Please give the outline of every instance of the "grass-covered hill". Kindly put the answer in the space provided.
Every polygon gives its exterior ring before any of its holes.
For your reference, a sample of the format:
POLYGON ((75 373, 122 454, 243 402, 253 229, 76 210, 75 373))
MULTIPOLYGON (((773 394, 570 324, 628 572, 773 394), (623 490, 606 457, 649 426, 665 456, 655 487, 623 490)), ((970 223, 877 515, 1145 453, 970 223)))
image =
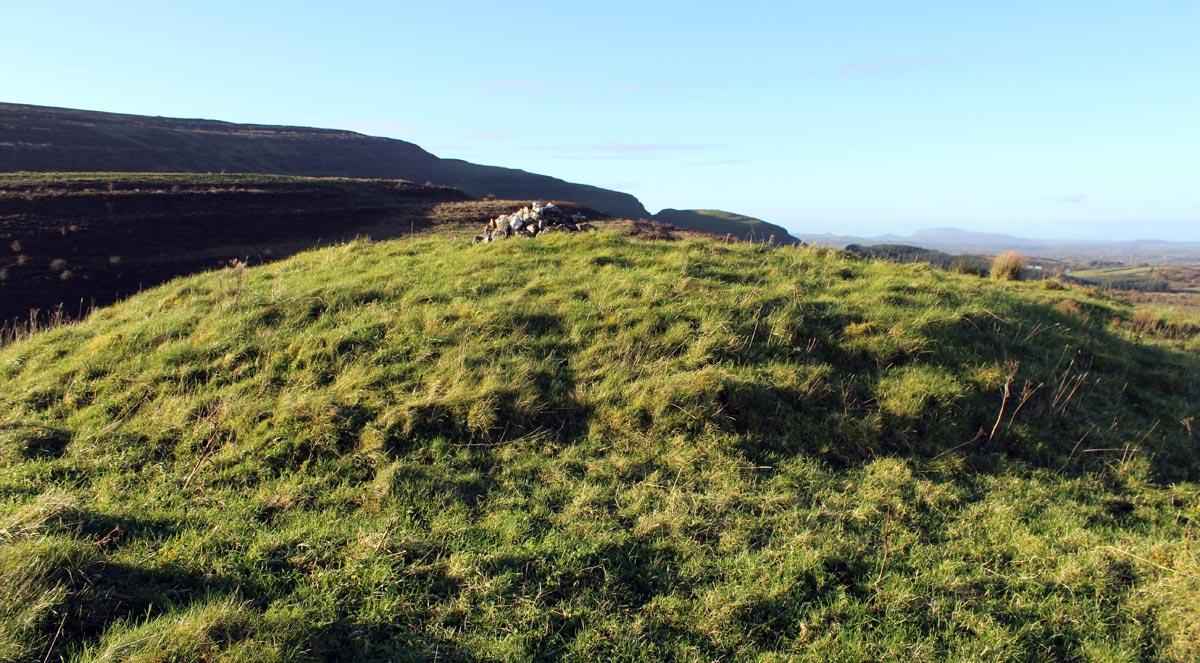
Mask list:
POLYGON ((1182 286, 1181 290, 1187 289, 1187 275, 1195 279, 1197 270, 1186 266, 1163 266, 1157 267, 1146 265, 1131 266, 1120 265, 1093 269, 1071 270, 1069 280, 1110 290, 1132 290, 1146 292, 1170 292, 1174 281, 1182 286))
POLYGON ((772 242, 778 245, 799 245, 800 241, 791 235, 782 227, 756 218, 719 210, 688 210, 664 209, 652 217, 655 221, 671 224, 683 229, 721 236, 729 236, 742 240, 756 242, 772 242))
MULTIPOLYGON (((41 322, 57 313, 59 305, 68 318, 179 276, 227 265, 232 259, 253 264, 276 260, 306 249, 361 237, 387 239, 430 230, 476 232, 489 217, 521 207, 529 201, 473 201, 457 190, 402 181, 255 175, 87 173, 0 173, 0 321, 28 320, 31 308, 40 311, 41 322)), ((597 213, 560 203, 593 217, 597 213)))
POLYGON ((1087 291, 1055 284, 998 283, 913 265, 872 262, 816 249, 695 242, 644 242, 601 232, 475 245, 444 237, 350 243, 251 269, 236 268, 180 279, 0 351, 0 660, 819 661, 1065 660, 1190 661, 1200 657, 1200 465, 1194 422, 1200 406, 1200 344, 1193 328, 1131 326, 1132 311, 1087 291))
POLYGON ((636 219, 649 214, 633 195, 513 169, 479 165, 459 160, 440 159, 412 143, 340 130, 285 126, 241 124, 209 120, 154 117, 6 103, 0 103, 0 172, 113 172, 270 173, 288 175, 411 180, 452 187, 479 198, 569 200, 612 215, 636 219))

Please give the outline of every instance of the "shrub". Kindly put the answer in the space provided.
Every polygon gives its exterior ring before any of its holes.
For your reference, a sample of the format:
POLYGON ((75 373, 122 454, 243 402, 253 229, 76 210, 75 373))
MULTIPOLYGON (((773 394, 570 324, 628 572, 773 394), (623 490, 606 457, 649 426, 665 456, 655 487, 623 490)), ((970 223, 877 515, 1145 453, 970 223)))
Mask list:
POLYGON ((1073 316, 1078 316, 1082 313, 1083 308, 1077 300, 1071 299, 1067 299, 1060 302, 1056 305, 1057 310, 1066 315, 1073 316))
POLYGON ((1026 259, 1017 252, 1007 252, 999 255, 994 259, 991 270, 992 277, 1001 280, 1020 280, 1023 270, 1026 265, 1026 259))

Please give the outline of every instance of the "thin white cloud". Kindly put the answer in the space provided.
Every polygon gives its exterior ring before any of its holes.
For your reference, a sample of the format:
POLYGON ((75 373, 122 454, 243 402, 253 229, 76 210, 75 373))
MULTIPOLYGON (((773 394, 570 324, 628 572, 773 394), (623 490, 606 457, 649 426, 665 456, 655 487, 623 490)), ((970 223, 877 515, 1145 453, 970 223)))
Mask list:
POLYGON ((911 58, 886 58, 855 61, 844 63, 838 67, 838 72, 844 75, 860 77, 878 77, 896 75, 943 65, 959 62, 962 58, 947 56, 930 56, 911 58))
POLYGON ((577 160, 584 161, 607 160, 620 161, 643 160, 661 160, 667 158, 662 155, 639 154, 617 155, 601 155, 597 154, 587 155, 576 155, 561 154, 557 155, 549 155, 548 158, 559 160, 577 160))
POLYGON ((519 138, 516 134, 508 132, 498 131, 476 131, 464 133, 462 136, 465 140, 488 142, 511 142, 519 138))
POLYGON ((620 181, 604 184, 605 188, 618 191, 627 191, 639 189, 643 186, 640 182, 630 181, 620 181))
POLYGON ((720 149, 719 145, 695 143, 674 143, 636 142, 609 142, 578 146, 578 149, 612 153, 633 154, 653 154, 665 152, 685 152, 720 149))
POLYGON ((529 146, 525 148, 534 151, 556 153, 556 158, 605 159, 639 159, 664 158, 673 155, 711 151, 725 149, 722 145, 700 143, 652 142, 611 141, 598 143, 529 146))
POLYGON ((458 85, 459 89, 490 94, 501 94, 516 93, 524 96, 557 95, 563 94, 597 96, 626 95, 649 95, 699 89, 712 90, 713 84, 694 81, 658 81, 631 83, 627 82, 613 83, 589 83, 531 79, 499 79, 467 82, 458 85))
POLYGON ((561 90, 563 86, 559 83, 553 81, 529 79, 503 79, 487 81, 475 81, 462 84, 463 89, 493 92, 510 91, 544 91, 548 92, 561 90))
POLYGON ((349 130, 373 136, 392 136, 397 137, 410 136, 429 131, 432 127, 425 125, 399 122, 388 120, 347 120, 339 124, 349 130))
POLYGON ((648 142, 612 141, 608 142, 581 144, 547 145, 521 146, 524 150, 547 153, 548 158, 566 160, 661 160, 679 155, 725 149, 720 145, 700 143, 648 142))

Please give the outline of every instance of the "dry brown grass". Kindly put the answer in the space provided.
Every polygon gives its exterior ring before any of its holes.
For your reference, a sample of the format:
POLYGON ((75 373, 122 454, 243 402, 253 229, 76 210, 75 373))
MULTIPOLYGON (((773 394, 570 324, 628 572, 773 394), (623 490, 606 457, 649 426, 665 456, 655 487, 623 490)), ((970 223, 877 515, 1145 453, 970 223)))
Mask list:
POLYGON ((991 274, 993 278, 1000 280, 1021 280, 1022 272, 1026 265, 1026 259, 1017 252, 1007 252, 999 255, 994 259, 991 269, 991 274))

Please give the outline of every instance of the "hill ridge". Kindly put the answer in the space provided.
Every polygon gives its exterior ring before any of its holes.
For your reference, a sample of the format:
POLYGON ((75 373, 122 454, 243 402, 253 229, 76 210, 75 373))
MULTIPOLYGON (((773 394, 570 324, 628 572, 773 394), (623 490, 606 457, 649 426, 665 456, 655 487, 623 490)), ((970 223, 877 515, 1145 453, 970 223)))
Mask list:
POLYGON ((717 209, 681 209, 665 208, 651 217, 656 221, 672 224, 685 229, 722 236, 728 235, 741 240, 763 242, 771 241, 781 245, 793 245, 801 242, 784 228, 757 218, 717 209))
POLYGON ((245 124, 203 119, 179 119, 6 103, 0 102, 0 172, 229 172, 401 179, 451 186, 479 198, 570 200, 615 216, 637 219, 650 215, 633 195, 519 170, 439 158, 412 143, 345 130, 276 125, 245 124))

